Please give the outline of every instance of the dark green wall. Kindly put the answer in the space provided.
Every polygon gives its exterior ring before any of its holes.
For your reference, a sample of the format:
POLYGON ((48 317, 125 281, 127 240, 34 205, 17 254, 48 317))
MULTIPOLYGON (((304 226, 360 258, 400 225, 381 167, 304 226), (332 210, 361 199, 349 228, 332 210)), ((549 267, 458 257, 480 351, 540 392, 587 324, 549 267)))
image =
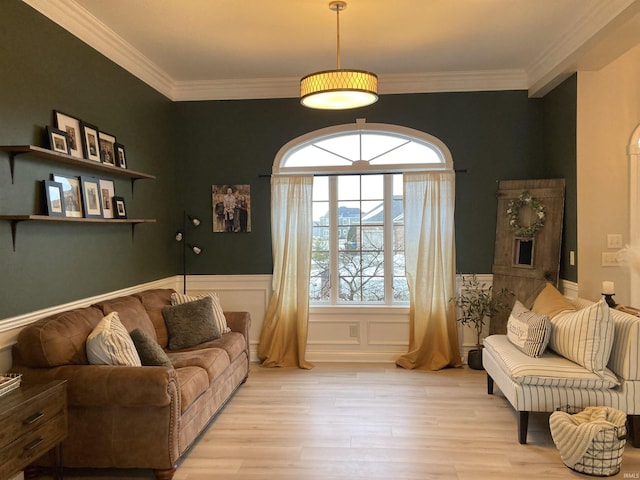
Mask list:
MULTIPOLYGON (((541 178, 554 175, 567 177, 567 205, 573 204, 573 222, 567 214, 566 241, 575 241, 575 84, 564 84, 544 99, 529 99, 525 91, 383 95, 378 103, 363 109, 339 112, 314 111, 301 107, 297 99, 185 102, 173 103, 23 3, 18 0, 3 0, 0 5, 0 60, 4 68, 0 80, 0 144, 44 144, 44 126, 52 124, 54 108, 78 117, 116 135, 126 147, 129 168, 157 175, 157 180, 138 180, 133 196, 127 179, 116 179, 116 193, 125 197, 130 216, 158 219, 156 223, 137 226, 132 240, 130 226, 111 225, 22 223, 18 227, 16 252, 12 251, 9 223, 0 221, 0 319, 181 273, 181 247, 172 238, 181 224, 183 210, 201 217, 203 225, 187 231, 188 238, 205 249, 200 257, 188 256, 187 272, 197 274, 269 274, 272 270, 270 230, 270 183, 268 178, 276 153, 287 141, 314 130, 363 118, 372 123, 391 123, 417 129, 436 136, 450 148, 458 174, 456 188, 456 232, 458 272, 491 273, 495 230, 497 181, 503 179, 541 178), (252 232, 248 234, 212 234, 211 185, 248 182, 252 189, 252 232)), ((30 158, 17 160, 14 185, 10 181, 8 156, 0 152, 0 214, 41 213, 40 181, 55 173, 78 175, 95 173, 30 158)), ((572 270, 563 269, 569 280, 572 270)))
POLYGON ((544 138, 542 101, 528 98, 525 91, 383 95, 376 104, 359 110, 338 112, 309 110, 301 106, 297 99, 187 102, 175 104, 177 138, 181 141, 178 196, 184 209, 206 220, 198 230, 189 233, 205 251, 198 257, 188 256, 188 272, 193 273, 247 274, 272 272, 269 218, 269 179, 259 175, 270 173, 276 152, 288 141, 311 131, 333 125, 353 122, 358 118, 366 118, 367 122, 397 124, 423 131, 438 137, 450 148, 456 169, 467 170, 457 175, 456 194, 456 231, 458 272, 491 273, 495 233, 497 181, 503 179, 536 178, 543 175, 544 138), (252 185, 252 234, 212 234, 211 184, 246 183, 252 185))
MULTIPOLYGON (((53 125, 53 110, 57 109, 91 123, 112 134, 125 145, 129 168, 156 175, 158 180, 138 180, 132 196, 130 180, 114 177, 116 194, 125 197, 129 217, 157 218, 157 223, 137 226, 133 242, 130 225, 63 224, 32 222, 18 224, 16 252, 12 251, 9 222, 0 222, 0 318, 7 317, 173 275, 178 267, 172 240, 176 215, 173 149, 176 143, 171 128, 171 102, 19 0, 3 0, 0 6, 0 60, 2 67, 0 78, 0 145, 31 144, 45 146, 44 126, 53 125)), ((8 154, 0 153, 0 214, 24 214, 41 213, 41 181, 53 174, 107 176, 91 171, 26 157, 16 159, 15 184, 10 180, 8 154)))
POLYGON ((560 278, 577 282, 577 265, 570 265, 570 251, 574 251, 577 259, 577 198, 576 161, 577 157, 576 148, 577 96, 577 76, 573 75, 543 98, 544 107, 545 149, 544 166, 547 178, 565 178, 565 210, 561 259, 560 278))

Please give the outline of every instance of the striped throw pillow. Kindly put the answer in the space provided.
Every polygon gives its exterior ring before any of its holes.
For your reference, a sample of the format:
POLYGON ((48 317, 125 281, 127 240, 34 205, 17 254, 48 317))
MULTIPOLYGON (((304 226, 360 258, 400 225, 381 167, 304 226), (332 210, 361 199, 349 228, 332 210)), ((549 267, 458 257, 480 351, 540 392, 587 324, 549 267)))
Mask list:
POLYGON ((529 310, 520 302, 516 300, 507 324, 507 337, 511 343, 528 356, 533 357, 540 357, 544 352, 549 342, 551 330, 551 324, 548 316, 537 314, 529 310))
POLYGON ((142 366, 141 361, 130 335, 119 319, 117 312, 111 312, 101 320, 89 335, 86 341, 86 352, 90 364, 97 365, 109 365, 142 366))
POLYGON ((197 300, 206 297, 212 297, 213 312, 214 320, 220 333, 228 333, 232 330, 228 326, 223 310, 220 303, 219 298, 216 292, 211 291, 205 294, 196 296, 177 293, 173 293, 171 297, 171 305, 177 305, 197 300))
POLYGON ((555 352, 597 374, 602 375, 607 365, 613 344, 614 336, 614 325, 611 319, 609 308, 603 299, 590 306, 574 312, 561 312, 551 319, 552 329, 549 346, 555 352))

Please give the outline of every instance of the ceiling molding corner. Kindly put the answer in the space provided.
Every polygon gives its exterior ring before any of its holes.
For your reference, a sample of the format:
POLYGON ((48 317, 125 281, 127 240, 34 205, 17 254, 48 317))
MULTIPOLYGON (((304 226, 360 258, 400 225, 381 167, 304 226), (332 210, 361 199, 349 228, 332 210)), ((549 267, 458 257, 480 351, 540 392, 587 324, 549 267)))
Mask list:
POLYGON ((131 45, 125 41, 98 19, 72 0, 21 0, 112 61, 171 100, 171 94, 173 90, 173 80, 159 67, 131 45))

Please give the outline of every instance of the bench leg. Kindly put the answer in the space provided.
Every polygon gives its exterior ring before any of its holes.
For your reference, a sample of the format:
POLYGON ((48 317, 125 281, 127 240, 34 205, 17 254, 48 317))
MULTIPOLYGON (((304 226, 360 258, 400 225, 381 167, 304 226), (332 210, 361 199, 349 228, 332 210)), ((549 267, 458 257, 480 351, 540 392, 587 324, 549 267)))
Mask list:
POLYGON ((491 395, 494 391, 494 382, 492 378, 488 373, 487 376, 487 393, 491 395))
POLYGON ((518 440, 520 444, 526 444, 527 436, 528 425, 529 411, 520 411, 518 419, 518 440))
POLYGON ((634 448, 640 448, 640 415, 627 415, 628 424, 630 441, 634 448))

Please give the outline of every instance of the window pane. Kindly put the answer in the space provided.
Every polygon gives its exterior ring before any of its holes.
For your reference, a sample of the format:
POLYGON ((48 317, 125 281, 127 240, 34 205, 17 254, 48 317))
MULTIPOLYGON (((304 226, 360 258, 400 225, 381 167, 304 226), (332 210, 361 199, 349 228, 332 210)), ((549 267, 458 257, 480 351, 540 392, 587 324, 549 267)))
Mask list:
POLYGON ((315 176, 313 180, 313 195, 312 197, 313 201, 329 201, 329 178, 325 176, 315 176))
POLYGON ((379 200, 381 201, 384 197, 384 175, 366 175, 361 177, 362 193, 361 198, 364 200, 379 200))
POLYGON ((362 297, 364 301, 373 302, 379 302, 384 301, 384 277, 366 277, 362 279, 362 297))
POLYGON ((362 243, 361 250, 371 250, 382 251, 384 247, 384 228, 381 226, 362 226, 362 237, 361 241, 362 243))
POLYGON ((344 276, 340 276, 340 286, 339 299, 345 302, 362 301, 361 286, 361 281, 360 277, 344 276))
POLYGON ((352 161, 360 160, 360 134, 356 133, 351 134, 343 134, 313 143, 322 149, 335 153, 352 161))
POLYGON ((377 224, 381 225, 384 224, 384 205, 383 201, 363 201, 361 205, 362 210, 363 214, 362 223, 365 224, 377 224))
POLYGON ((317 148, 311 145, 299 149, 287 157, 283 164, 286 167, 318 167, 341 166, 347 166, 351 165, 351 162, 334 154, 317 148))
POLYGON ((414 142, 408 142, 398 148, 370 161, 370 165, 397 164, 409 164, 432 163, 444 163, 435 150, 425 145, 414 142))
POLYGON ((356 175, 352 175, 350 176, 342 176, 338 177, 338 200, 360 200, 360 177, 356 175))
POLYGON ((405 277, 394 277, 393 282, 393 296, 395 301, 402 302, 409 302, 409 293, 408 288, 405 277))

